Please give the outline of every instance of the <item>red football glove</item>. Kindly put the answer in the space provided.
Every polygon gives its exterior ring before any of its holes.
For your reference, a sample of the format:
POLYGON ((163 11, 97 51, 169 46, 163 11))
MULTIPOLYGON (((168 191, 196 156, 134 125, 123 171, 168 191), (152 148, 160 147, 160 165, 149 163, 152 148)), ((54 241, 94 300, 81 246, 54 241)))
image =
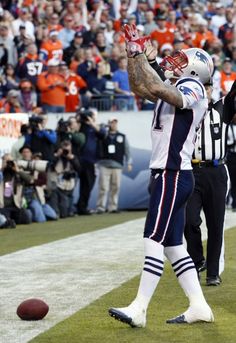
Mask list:
POLYGON ((127 55, 130 59, 130 57, 134 57, 144 52, 146 48, 146 42, 150 40, 150 37, 148 36, 141 37, 139 38, 138 32, 135 24, 129 25, 125 24, 127 25, 124 25, 123 30, 125 34, 126 47, 127 55))

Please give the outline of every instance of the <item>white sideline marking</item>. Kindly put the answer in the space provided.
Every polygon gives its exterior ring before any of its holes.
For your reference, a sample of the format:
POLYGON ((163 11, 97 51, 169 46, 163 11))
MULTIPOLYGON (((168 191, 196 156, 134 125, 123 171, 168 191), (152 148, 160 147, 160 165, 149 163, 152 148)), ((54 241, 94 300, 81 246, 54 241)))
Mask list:
MULTIPOLYGON (((20 251, 0 257, 0 343, 24 343, 50 328, 100 297, 140 273, 143 260, 143 248, 142 235, 144 223, 144 218, 96 231, 76 236, 20 251), (42 321, 30 322, 20 320, 15 313, 18 305, 23 300, 32 297, 41 298, 49 304, 50 309, 46 318, 42 321)), ((226 218, 226 228, 232 227, 236 221, 236 215, 228 212, 226 218)))

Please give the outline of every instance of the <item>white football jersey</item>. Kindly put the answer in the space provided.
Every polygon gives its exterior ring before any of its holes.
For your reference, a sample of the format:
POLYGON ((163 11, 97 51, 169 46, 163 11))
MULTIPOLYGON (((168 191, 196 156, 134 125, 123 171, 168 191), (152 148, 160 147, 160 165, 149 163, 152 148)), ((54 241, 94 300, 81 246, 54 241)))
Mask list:
MULTIPOLYGON (((197 130, 199 129, 201 122, 208 107, 207 95, 204 86, 198 80, 191 78, 183 78, 179 80, 174 84, 181 94, 183 99, 183 108, 180 109, 161 100, 158 100, 155 107, 151 133, 152 143, 152 151, 150 163, 150 169, 157 169, 186 170, 192 169, 191 162, 197 130)), ((169 80, 164 82, 170 82, 169 80)))

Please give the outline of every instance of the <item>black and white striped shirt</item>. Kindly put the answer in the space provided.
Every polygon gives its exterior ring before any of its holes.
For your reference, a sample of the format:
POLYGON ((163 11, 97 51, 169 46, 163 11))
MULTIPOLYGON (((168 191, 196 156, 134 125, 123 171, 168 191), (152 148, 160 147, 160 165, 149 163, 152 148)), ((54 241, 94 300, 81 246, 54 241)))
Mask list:
POLYGON ((232 119, 225 115, 223 109, 224 98, 222 98, 214 104, 210 103, 206 114, 203 121, 200 129, 198 130, 195 145, 193 156, 193 160, 206 161, 221 160, 225 158, 226 152, 226 146, 228 126, 232 119))

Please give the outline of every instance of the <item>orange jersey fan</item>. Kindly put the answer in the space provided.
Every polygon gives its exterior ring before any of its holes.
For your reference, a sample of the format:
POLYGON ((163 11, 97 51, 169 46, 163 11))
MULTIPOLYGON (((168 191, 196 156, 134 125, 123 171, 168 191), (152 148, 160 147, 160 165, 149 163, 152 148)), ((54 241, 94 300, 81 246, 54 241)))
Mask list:
POLYGON ((83 78, 78 75, 77 75, 74 73, 70 73, 69 77, 66 80, 67 85, 66 102, 66 112, 75 112, 78 108, 80 104, 80 100, 79 91, 82 89, 87 87, 87 83, 83 80, 83 78))

